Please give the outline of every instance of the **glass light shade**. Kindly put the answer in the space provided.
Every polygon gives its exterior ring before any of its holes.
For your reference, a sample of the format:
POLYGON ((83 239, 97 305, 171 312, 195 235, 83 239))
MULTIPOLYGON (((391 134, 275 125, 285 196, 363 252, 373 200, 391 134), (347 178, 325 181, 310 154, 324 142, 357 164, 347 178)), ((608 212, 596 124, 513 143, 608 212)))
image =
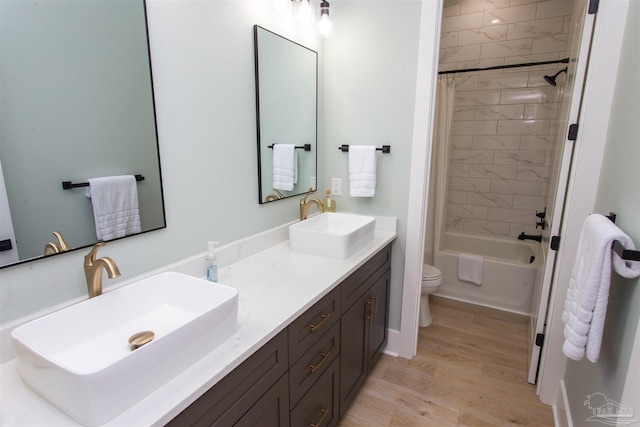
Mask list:
POLYGON ((313 12, 309 3, 309 0, 302 0, 298 8, 297 14, 299 23, 305 25, 311 22, 313 17, 313 12))
POLYGON ((329 18, 328 14, 322 14, 320 21, 318 23, 318 34, 322 37, 327 37, 329 36, 331 32, 332 24, 329 18))

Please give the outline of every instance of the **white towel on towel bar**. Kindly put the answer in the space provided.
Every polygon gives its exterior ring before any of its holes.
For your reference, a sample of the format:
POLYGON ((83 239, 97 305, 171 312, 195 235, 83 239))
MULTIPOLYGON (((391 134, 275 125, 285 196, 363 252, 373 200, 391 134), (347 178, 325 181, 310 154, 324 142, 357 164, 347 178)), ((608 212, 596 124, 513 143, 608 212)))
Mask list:
POLYGON ((297 182, 297 155, 295 145, 291 144, 273 144, 273 188, 275 189, 289 191, 293 190, 294 186, 297 182))
POLYGON ((573 360, 581 360, 586 352, 589 361, 598 362, 607 308, 612 265, 616 272, 626 278, 634 278, 640 276, 640 263, 626 262, 611 250, 613 241, 618 240, 629 249, 635 249, 632 240, 604 215, 592 214, 585 220, 581 233, 567 293, 561 320, 565 323, 563 353, 573 360))
POLYGON ((484 256, 462 252, 458 254, 458 279, 464 281, 470 282, 477 285, 482 285, 483 278, 484 256))
POLYGON ((141 222, 139 214, 137 183, 134 175, 89 178, 89 186, 86 190, 86 196, 90 198, 92 202, 97 240, 106 241, 141 232, 141 222))
POLYGON ((376 181, 376 147, 365 145, 349 145, 349 171, 350 193, 350 197, 372 197, 375 195, 376 181))

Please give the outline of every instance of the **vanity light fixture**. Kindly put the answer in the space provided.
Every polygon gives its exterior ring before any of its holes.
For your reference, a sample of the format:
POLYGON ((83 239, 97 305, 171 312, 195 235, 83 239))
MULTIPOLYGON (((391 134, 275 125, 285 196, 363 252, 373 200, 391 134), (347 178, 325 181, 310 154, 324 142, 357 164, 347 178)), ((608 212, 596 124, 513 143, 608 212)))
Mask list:
POLYGON ((329 9, 330 5, 328 1, 322 0, 320 7, 320 11, 321 15, 320 19, 318 23, 318 33, 321 37, 325 38, 329 36, 331 32, 332 24, 329 18, 329 9))
POLYGON ((310 0, 301 0, 301 1, 298 7, 297 14, 297 18, 300 24, 304 26, 311 24, 313 22, 314 14, 310 4, 310 0))
POLYGON ((298 8, 292 12, 294 12, 295 20, 300 26, 312 29, 315 27, 319 36, 325 38, 330 35, 332 28, 332 24, 329 18, 329 9, 330 5, 328 1, 324 0, 320 0, 320 18, 315 25, 315 12, 312 6, 312 0, 290 0, 290 4, 298 8))

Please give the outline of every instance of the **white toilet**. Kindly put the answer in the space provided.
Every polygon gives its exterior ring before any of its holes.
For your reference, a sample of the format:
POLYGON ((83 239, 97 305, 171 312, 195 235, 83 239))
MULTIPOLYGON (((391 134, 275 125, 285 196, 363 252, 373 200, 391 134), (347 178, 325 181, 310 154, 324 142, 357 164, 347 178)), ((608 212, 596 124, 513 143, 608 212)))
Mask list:
POLYGON ((429 306, 428 295, 432 294, 437 291, 442 281, 442 273, 438 268, 424 263, 423 268, 421 290, 420 312, 419 323, 419 327, 425 327, 430 325, 432 321, 432 317, 429 306))

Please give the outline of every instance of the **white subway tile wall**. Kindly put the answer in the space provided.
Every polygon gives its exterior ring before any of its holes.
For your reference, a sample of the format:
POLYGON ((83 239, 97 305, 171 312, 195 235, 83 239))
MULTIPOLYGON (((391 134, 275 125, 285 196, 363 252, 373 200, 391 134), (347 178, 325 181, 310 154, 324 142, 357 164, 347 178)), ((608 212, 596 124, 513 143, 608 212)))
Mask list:
MULTIPOLYGON (((535 232, 536 212, 544 209, 557 130, 558 94, 564 80, 559 76, 556 89, 545 82, 542 76, 554 74, 566 64, 550 65, 456 74, 456 104, 451 141, 446 227, 450 229, 495 235, 516 236, 522 231, 535 232)), ((439 71, 564 59, 567 46, 572 0, 444 0, 443 19, 439 71)))

